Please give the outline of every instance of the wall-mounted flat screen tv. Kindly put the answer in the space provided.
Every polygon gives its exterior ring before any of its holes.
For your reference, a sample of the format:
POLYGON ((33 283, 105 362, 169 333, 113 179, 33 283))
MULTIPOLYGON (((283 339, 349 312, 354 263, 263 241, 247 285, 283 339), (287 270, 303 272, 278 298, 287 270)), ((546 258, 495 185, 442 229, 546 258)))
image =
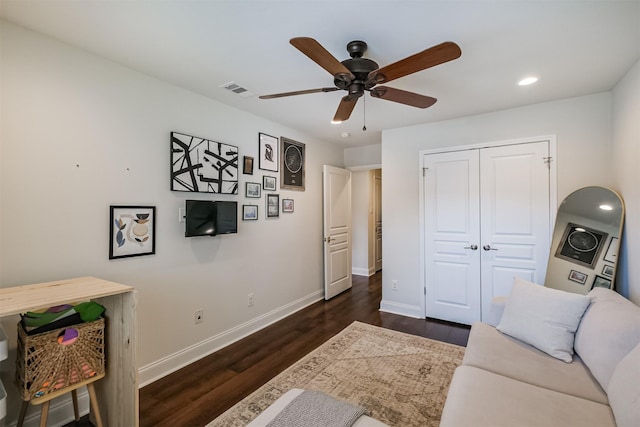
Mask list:
POLYGON ((224 234, 237 233, 237 202, 233 201, 216 201, 186 200, 185 223, 185 237, 204 236, 214 236, 220 234, 224 234))

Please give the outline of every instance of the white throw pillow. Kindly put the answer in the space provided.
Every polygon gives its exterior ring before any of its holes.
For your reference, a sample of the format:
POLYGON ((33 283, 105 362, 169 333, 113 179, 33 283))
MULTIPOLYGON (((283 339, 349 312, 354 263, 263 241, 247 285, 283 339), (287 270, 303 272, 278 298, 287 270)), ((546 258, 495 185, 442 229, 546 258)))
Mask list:
POLYGON ((590 302, 590 298, 586 296, 548 288, 527 281, 516 277, 511 293, 508 298, 503 316, 497 328, 501 332, 525 342, 554 357, 568 363, 572 362, 573 357, 574 336, 581 319, 590 302))

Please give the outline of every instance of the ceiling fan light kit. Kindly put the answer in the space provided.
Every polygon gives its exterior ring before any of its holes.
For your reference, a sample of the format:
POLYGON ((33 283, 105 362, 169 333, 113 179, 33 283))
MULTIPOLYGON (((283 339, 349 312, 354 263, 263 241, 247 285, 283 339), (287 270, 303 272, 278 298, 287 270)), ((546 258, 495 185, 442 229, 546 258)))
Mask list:
POLYGON ((333 119, 332 123, 339 123, 348 120, 358 100, 367 90, 375 98, 391 101, 418 108, 428 108, 436 102, 436 98, 423 95, 390 87, 376 85, 397 79, 461 57, 461 48, 455 43, 450 41, 442 43, 381 68, 375 61, 362 57, 367 49, 367 44, 361 40, 352 41, 347 44, 347 51, 351 58, 340 62, 319 43, 315 39, 307 37, 291 38, 290 43, 313 61, 330 73, 334 78, 334 87, 311 89, 260 96, 259 99, 268 99, 322 92, 331 92, 344 89, 348 94, 343 96, 333 119))

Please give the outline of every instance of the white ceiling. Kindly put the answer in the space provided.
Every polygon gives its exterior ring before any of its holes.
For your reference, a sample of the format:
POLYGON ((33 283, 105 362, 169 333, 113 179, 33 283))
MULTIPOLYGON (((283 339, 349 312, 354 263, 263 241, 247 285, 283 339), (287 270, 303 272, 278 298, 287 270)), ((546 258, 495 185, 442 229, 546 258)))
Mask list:
POLYGON ((56 38, 155 77, 235 107, 346 146, 380 143, 381 130, 484 113, 508 108, 610 90, 640 57, 640 0, 622 1, 547 0, 527 1, 363 1, 352 0, 278 1, 135 1, 25 1, 0 0, 0 15, 5 19, 56 38), (344 92, 320 93, 269 100, 258 100, 257 95, 332 86, 333 77, 288 43, 290 38, 303 35, 315 38, 339 60, 347 59, 346 44, 352 40, 363 40, 370 46, 366 56, 384 66, 447 40, 456 42, 462 49, 462 58, 391 82, 387 85, 439 98, 434 106, 423 110, 366 96, 366 132, 362 132, 364 99, 360 99, 349 121, 336 125, 329 124, 344 92), (256 95, 244 99, 218 86, 233 80, 256 95), (538 84, 519 88, 517 81, 528 74, 540 77, 538 84), (350 132, 350 138, 340 138, 342 132, 350 132))

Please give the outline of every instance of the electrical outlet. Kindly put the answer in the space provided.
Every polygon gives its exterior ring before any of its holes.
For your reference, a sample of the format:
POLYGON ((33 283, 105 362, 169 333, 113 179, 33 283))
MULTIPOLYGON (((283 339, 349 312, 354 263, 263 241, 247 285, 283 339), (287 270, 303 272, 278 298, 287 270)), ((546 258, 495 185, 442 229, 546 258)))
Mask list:
POLYGON ((248 295, 248 299, 247 301, 248 307, 252 307, 254 304, 254 293, 249 293, 248 295))
POLYGON ((195 311, 194 316, 194 323, 197 324, 204 322, 203 321, 203 309, 199 309, 195 311))
POLYGON ((391 287, 393 291, 398 291, 398 284, 397 280, 392 280, 392 284, 391 287))

